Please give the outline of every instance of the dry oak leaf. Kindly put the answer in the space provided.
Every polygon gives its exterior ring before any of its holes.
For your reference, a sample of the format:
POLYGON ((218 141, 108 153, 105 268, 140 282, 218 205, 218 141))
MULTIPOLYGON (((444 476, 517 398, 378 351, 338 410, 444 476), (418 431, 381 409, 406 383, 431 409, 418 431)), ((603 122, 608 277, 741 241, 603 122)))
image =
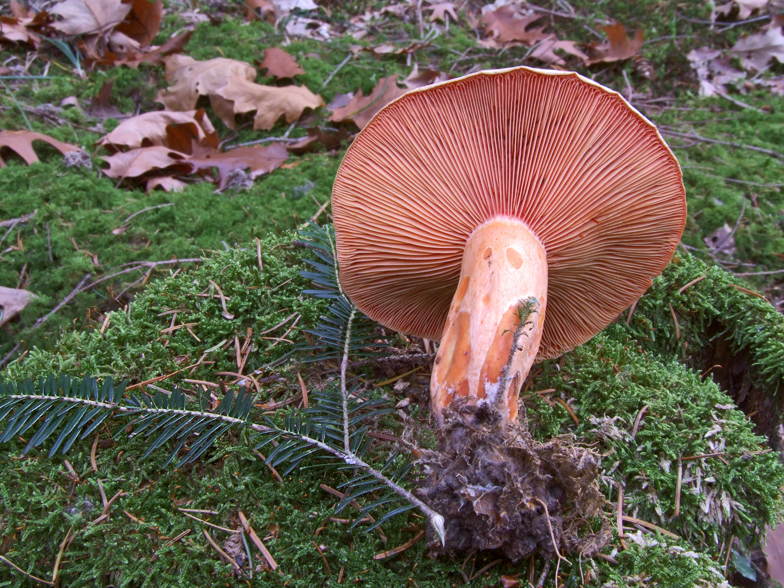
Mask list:
MULTIPOLYGON (((183 192, 185 188, 188 184, 178 179, 168 176, 163 176, 161 177, 154 177, 147 181, 146 189, 148 193, 154 189, 159 188, 166 192, 174 192, 178 193, 183 192)), ((121 234, 128 227, 121 227, 112 231, 114 234, 121 234)))
MULTIPOLYGON (((6 147, 13 151, 18 155, 29 165, 39 161, 32 145, 33 141, 43 141, 55 148, 63 154, 73 151, 82 151, 79 147, 61 142, 53 138, 43 134, 25 130, 20 131, 0 131, 0 148, 6 147)), ((7 166, 0 156, 0 167, 7 166)))
POLYGON ((407 90, 397 87, 397 74, 385 78, 381 78, 369 96, 365 97, 360 89, 344 107, 334 109, 333 114, 330 120, 334 122, 352 121, 361 129, 367 125, 376 113, 389 103, 406 93, 407 90))
POLYGON ((761 71, 766 68, 771 59, 775 59, 780 63, 784 63, 784 36, 779 26, 773 26, 760 32, 754 33, 740 39, 731 49, 731 53, 738 55, 744 68, 761 71))
POLYGON ((1 327, 21 312, 33 299, 38 297, 34 294, 26 290, 0 287, 0 327, 1 327))
POLYGON ((768 0, 729 0, 731 1, 721 5, 715 6, 714 13, 719 14, 725 17, 729 16, 732 12, 734 7, 738 8, 737 17, 740 20, 746 20, 755 10, 764 8, 768 4, 768 0))
POLYGON ((254 130, 270 130, 281 116, 285 116, 286 122, 291 123, 299 119, 306 108, 314 109, 324 105, 322 97, 313 93, 307 88, 295 86, 276 87, 260 85, 241 77, 235 77, 230 79, 228 83, 217 92, 219 96, 232 103, 233 112, 238 114, 256 111, 256 115, 254 119, 254 130))
POLYGON ((420 72, 418 68, 418 64, 415 64, 414 67, 408 77, 403 80, 403 84, 409 89, 414 89, 430 85, 436 83, 446 81, 450 79, 449 75, 432 69, 425 69, 420 72))
POLYGON ((10 7, 12 16, 5 16, 0 17, 0 42, 25 43, 30 45, 37 49, 40 45, 41 41, 41 37, 33 31, 38 31, 49 23, 52 19, 46 11, 42 11, 38 13, 26 9, 16 0, 11 0, 10 7))
POLYGON ((181 53, 193 33, 193 30, 189 30, 172 37, 161 46, 154 46, 145 48, 141 51, 129 50, 123 55, 118 55, 112 52, 107 51, 102 59, 98 60, 97 63, 111 66, 124 65, 136 69, 142 63, 147 63, 151 65, 160 65, 164 64, 164 58, 174 54, 181 53))
POLYGON ((530 57, 543 62, 556 68, 565 65, 565 62, 561 56, 555 53, 556 49, 573 56, 577 57, 584 62, 588 61, 589 57, 579 49, 576 42, 560 40, 553 35, 549 38, 543 40, 530 52, 530 57))
POLYGON ((274 5, 268 0, 243 0, 246 18, 249 21, 265 20, 271 24, 275 24, 276 19, 274 5))
POLYGON ((288 52, 276 47, 267 48, 263 60, 259 66, 261 70, 267 69, 267 75, 277 78, 293 78, 294 76, 304 74, 304 70, 299 66, 295 60, 288 52))
POLYGON ((194 157, 189 160, 193 167, 194 172, 210 171, 213 167, 218 170, 218 177, 219 189, 223 189, 231 173, 238 170, 247 171, 251 180, 279 168, 288 158, 288 153, 284 144, 280 143, 274 143, 266 146, 241 147, 201 157, 194 157))
POLYGON ((287 144, 287 150, 291 153, 298 155, 323 150, 329 151, 339 148, 343 142, 349 138, 348 127, 344 126, 335 132, 328 132, 318 127, 307 128, 307 136, 294 143, 287 144), (318 148, 319 144, 323 148, 318 148))
POLYGON ((64 0, 50 9, 49 13, 62 17, 61 21, 53 23, 52 27, 67 35, 103 35, 107 34, 120 24, 130 12, 132 8, 131 3, 124 3, 120 0, 64 0))
POLYGON ((214 128, 203 109, 185 112, 163 111, 145 113, 126 120, 98 141, 96 145, 103 146, 113 152, 119 151, 123 148, 130 149, 153 146, 161 146, 188 154, 192 153, 192 141, 201 146, 216 150, 218 146, 218 139, 214 128))
POLYGON ((489 11, 483 15, 482 20, 485 25, 485 32, 491 37, 481 43, 487 46, 497 47, 508 43, 519 42, 530 45, 551 36, 545 32, 543 27, 527 30, 530 25, 541 18, 542 14, 519 15, 516 9, 510 5, 506 5, 494 11, 489 11))
POLYGON ((700 84, 699 95, 704 96, 711 96, 727 92, 726 84, 737 84, 745 79, 746 73, 731 66, 728 59, 722 57, 721 50, 709 48, 705 46, 700 48, 691 50, 686 56, 696 73, 700 84))
POLYGON ((642 29, 638 29, 633 39, 629 39, 624 25, 620 23, 603 27, 609 41, 598 45, 590 47, 596 56, 585 63, 588 65, 599 63, 606 63, 629 59, 638 53, 645 41, 644 34, 642 29))
POLYGON ((123 21, 114 29, 114 33, 119 33, 133 40, 141 48, 149 47, 159 31, 163 15, 163 5, 162 0, 132 0, 130 12, 123 21))
POLYGON ((219 95, 218 91, 227 86, 230 79, 243 79, 253 83, 257 71, 248 63, 225 58, 217 58, 205 61, 198 61, 188 56, 180 55, 173 55, 165 59, 166 69, 165 78, 173 86, 158 93, 156 101, 162 103, 168 110, 183 111, 195 110, 199 96, 208 96, 215 114, 230 128, 235 128, 234 117, 235 112, 231 103, 219 95))
POLYGON ((161 146, 153 146, 134 149, 108 156, 102 156, 110 167, 102 171, 107 177, 123 179, 128 178, 138 178, 150 173, 165 170, 170 174, 189 174, 193 169, 187 160, 189 155, 161 146))
POLYGON ((458 17, 456 13, 454 3, 450 2, 439 2, 439 0, 428 0, 429 6, 424 8, 427 10, 432 10, 429 20, 432 22, 439 20, 443 22, 447 22, 447 14, 451 17, 453 21, 457 21, 458 17))

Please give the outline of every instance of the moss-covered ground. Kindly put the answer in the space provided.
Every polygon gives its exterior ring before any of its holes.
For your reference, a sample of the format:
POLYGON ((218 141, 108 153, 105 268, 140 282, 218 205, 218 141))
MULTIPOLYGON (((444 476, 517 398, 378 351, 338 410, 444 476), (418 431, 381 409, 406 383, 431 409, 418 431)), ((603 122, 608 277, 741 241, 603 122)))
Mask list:
MULTIPOLYGON (((771 445, 780 419, 784 322, 777 312, 783 274, 744 275, 784 270, 784 157, 748 149, 748 145, 781 153, 784 142, 784 97, 756 91, 732 95, 753 109, 720 97, 702 98, 685 54, 702 45, 724 49, 765 23, 753 22, 723 30, 709 25, 710 3, 663 1, 574 2, 570 17, 545 14, 543 21, 563 39, 598 43, 602 23, 617 20, 644 31, 647 41, 636 59, 587 67, 567 59, 568 67, 631 97, 632 104, 659 125, 683 167, 689 209, 686 232, 675 260, 633 310, 588 344, 537 369, 524 389, 538 438, 569 434, 600 451, 608 517, 614 517, 618 483, 625 488, 625 513, 679 535, 644 534, 631 524, 623 544, 615 534, 602 558, 571 557, 554 581, 554 562, 545 585, 652 586, 722 585, 731 540, 741 557, 756 544, 758 530, 778 517, 784 472, 771 445), (711 250, 704 240, 726 224, 735 229, 732 255, 711 250), (763 292, 774 305, 741 289, 763 292)), ((299 275, 306 250, 292 245, 293 232, 327 203, 344 148, 291 157, 288 165, 258 179, 250 190, 221 194, 209 183, 190 184, 183 193, 145 192, 101 175, 98 123, 79 107, 62 107, 57 125, 39 107, 75 96, 86 100, 114 79, 113 102, 124 113, 155 111, 156 90, 166 87, 162 67, 96 69, 80 79, 64 56, 48 46, 29 69, 50 79, 6 80, 0 95, 0 128, 33 129, 93 152, 93 170, 66 168, 56 150, 38 146, 41 162, 30 166, 3 151, 8 167, 0 170, 0 221, 38 212, 0 241, 0 286, 27 288, 39 296, 18 318, 0 329, 0 359, 14 349, 0 381, 16 381, 50 373, 126 378, 133 384, 193 366, 155 384, 195 390, 238 368, 234 342, 251 347, 244 373, 256 374, 266 402, 285 402, 301 393, 297 372, 310 387, 330 377, 329 367, 277 362, 304 340, 326 306, 301 292, 309 283, 299 275), (158 267, 142 282, 146 269, 114 277, 76 296, 39 328, 30 329, 89 273, 94 281, 118 272, 129 262, 204 257, 205 262, 158 267), (114 233, 132 213, 164 204, 132 218, 125 231, 114 233), (211 279, 226 297, 228 320, 211 279), (261 237, 261 271, 255 237, 261 237)), ((536 582, 546 563, 541 559, 514 565, 489 555, 469 555, 465 561, 433 560, 421 541, 394 558, 376 562, 372 555, 405 543, 424 526, 413 513, 384 524, 385 539, 328 519, 335 501, 318 484, 339 485, 340 473, 304 467, 279 482, 241 436, 226 436, 198 464, 161 471, 165 451, 142 461, 146 440, 119 438, 124 421, 109 421, 62 459, 34 451, 22 456, 23 439, 4 445, 0 459, 0 554, 29 574, 50 580, 66 535, 70 537, 58 565, 62 586, 422 586, 498 586, 502 575, 536 582), (177 507, 207 511, 191 513, 223 528, 238 529, 239 511, 247 515, 280 564, 279 573, 263 571, 257 549, 249 545, 253 562, 239 578, 206 540, 205 529, 221 544, 232 535, 189 519, 177 507), (103 499, 122 492, 103 517, 103 499)), ((326 99, 361 89, 367 96, 382 76, 410 74, 413 63, 457 75, 480 69, 539 64, 526 57, 527 48, 490 49, 480 45, 479 2, 455 2, 460 18, 411 56, 353 51, 352 46, 407 45, 420 34, 416 15, 380 17, 361 41, 340 34, 352 19, 389 2, 319 2, 318 17, 338 32, 331 41, 287 37, 266 21, 245 22, 241 3, 213 3, 213 22, 198 23, 185 52, 198 60, 224 56, 254 63, 267 47, 284 45, 306 72, 295 79, 326 99)), ((377 391, 396 401, 410 399, 407 414, 426 423, 426 368, 404 378, 405 391, 385 386, 377 391)), ((281 122, 268 132, 226 129, 206 106, 222 140, 232 144, 284 135, 290 128, 281 122)), ((356 369, 368 382, 379 382, 424 364, 421 359, 408 364, 361 364, 356 369)), ((0 586, 34 586, 36 582, 0 562, 0 586)), ((171 2, 158 42, 183 27, 178 3, 171 2)), ((419 341, 392 339, 400 350, 422 353, 419 341)), ((25 47, 3 46, 3 55, 25 62, 25 47)), ((539 6, 564 15, 568 3, 541 1, 539 6)), ((399 420, 380 422, 381 432, 401 434, 399 420)), ((111 119, 101 122, 107 132, 118 123, 111 119)), ((305 135, 301 125, 289 137, 305 135)))

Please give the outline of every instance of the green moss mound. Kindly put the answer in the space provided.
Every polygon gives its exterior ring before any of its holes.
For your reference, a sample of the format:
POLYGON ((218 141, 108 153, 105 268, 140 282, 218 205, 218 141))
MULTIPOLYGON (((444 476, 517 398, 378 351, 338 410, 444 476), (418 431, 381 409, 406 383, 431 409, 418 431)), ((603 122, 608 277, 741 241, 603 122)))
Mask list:
MULTIPOLYGON (((631 586, 635 578, 657 579, 661 586, 722 585, 718 551, 732 535, 748 543, 780 514, 784 468, 725 390, 700 370, 722 344, 736 356, 749 357, 740 376, 763 398, 777 399, 781 367, 770 359, 780 345, 784 320, 763 301, 734 288, 727 274, 680 254, 638 303, 627 325, 625 316, 587 344, 561 358, 541 364, 524 390, 534 432, 540 439, 566 433, 602 453, 602 478, 609 518, 615 516, 619 485, 624 491, 623 513, 666 529, 681 539, 640 534, 627 522, 627 550, 621 552, 618 537, 611 541, 608 557, 561 564, 559 572, 564 585, 631 586), (680 339, 676 335, 670 303, 679 321, 680 339), (578 425, 562 405, 569 404, 578 425)), ((377 534, 347 533, 344 525, 327 521, 334 503, 318 484, 340 485, 340 471, 302 468, 279 484, 250 448, 244 434, 226 436, 195 465, 159 472, 166 455, 163 451, 140 463, 145 439, 113 441, 123 421, 113 421, 98 433, 95 473, 88 445, 76 446, 68 457, 76 478, 60 459, 21 455, 21 440, 3 449, 12 461, 0 474, 5 507, 0 518, 6 557, 30 573, 51 568, 67 529, 78 531, 62 574, 68 585, 159 585, 163 582, 203 586, 225 585, 232 573, 203 538, 202 525, 178 512, 177 506, 214 511, 206 519, 218 525, 236 529, 239 510, 256 520, 284 573, 256 572, 251 585, 329 586, 343 567, 343 581, 357 579, 368 586, 404 585, 414 569, 418 586, 446 586, 462 580, 461 563, 429 559, 421 542, 390 561, 374 561, 372 555, 408 541, 423 522, 412 513, 385 523, 386 543, 377 534), (98 479, 108 497, 123 490, 110 519, 92 525, 102 509, 98 479), (330 577, 313 541, 325 545, 330 577), (172 544, 169 540, 190 529, 192 533, 172 544)), ((270 394, 298 392, 297 370, 314 386, 324 376, 300 363, 271 367, 290 353, 325 310, 324 303, 303 294, 302 255, 310 255, 287 235, 266 238, 255 246, 210 254, 200 266, 152 283, 124 310, 110 314, 107 323, 67 334, 50 350, 34 350, 3 372, 4 381, 17 381, 56 371, 77 376, 89 374, 142 381, 174 373, 158 385, 192 387, 184 379, 216 381, 217 374, 237 371, 236 344, 249 349, 243 373, 273 382, 262 387, 270 394), (200 361, 194 369, 173 373, 200 361)), ((519 565, 501 564, 468 581, 468 585, 494 585, 501 574, 527 577, 529 561, 519 565)), ((364 377, 384 380, 365 362, 364 377)), ((26 580, 14 574, 7 585, 24 587, 26 580)), ((481 556, 472 563, 477 570, 490 561, 481 556)), ((535 560, 537 578, 546 562, 535 560)), ((383 393, 394 399, 392 387, 382 387, 383 393)), ((400 425, 384 421, 393 434, 400 425)), ((218 542, 229 537, 213 529, 218 542)))

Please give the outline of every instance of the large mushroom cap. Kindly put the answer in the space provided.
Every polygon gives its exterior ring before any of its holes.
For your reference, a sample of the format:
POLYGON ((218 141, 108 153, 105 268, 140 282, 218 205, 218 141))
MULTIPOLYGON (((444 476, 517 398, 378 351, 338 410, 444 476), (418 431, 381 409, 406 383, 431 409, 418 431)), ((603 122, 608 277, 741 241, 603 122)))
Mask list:
POLYGON ((679 165, 653 125, 617 94, 576 74, 521 68, 482 72, 407 93, 377 114, 351 145, 336 177, 332 200, 342 287, 355 304, 369 316, 392 329, 439 341, 459 277, 464 245, 475 228, 493 217, 506 216, 520 219, 536 234, 546 251, 549 275, 547 313, 538 360, 556 356, 584 342, 605 327, 645 291, 670 260, 685 226, 686 202, 679 165))

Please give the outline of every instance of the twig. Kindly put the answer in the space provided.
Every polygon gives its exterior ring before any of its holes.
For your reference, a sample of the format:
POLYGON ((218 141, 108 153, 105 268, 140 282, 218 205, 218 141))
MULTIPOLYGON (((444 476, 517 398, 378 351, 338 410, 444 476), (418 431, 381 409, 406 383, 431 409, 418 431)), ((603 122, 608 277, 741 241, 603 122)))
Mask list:
POLYGON ((134 266, 115 273, 108 276, 105 276, 88 284, 81 290, 82 292, 90 290, 99 284, 115 277, 139 270, 144 267, 156 267, 160 265, 167 265, 179 263, 197 263, 203 261, 202 258, 189 258, 185 259, 179 259, 155 261, 149 261, 133 262, 122 264, 115 269, 129 265, 133 265, 134 266))
POLYGON ((678 517, 680 513, 681 493, 682 485, 683 469, 682 460, 679 456, 678 461, 678 468, 677 473, 676 492, 674 512, 674 517, 678 517))
POLYGON ((234 319, 234 315, 228 312, 226 305, 226 299, 222 291, 218 285, 212 280, 208 280, 211 285, 215 287, 219 295, 223 311, 222 316, 228 320, 234 319))
POLYGON ((39 327, 64 306, 68 304, 81 290, 80 290, 84 284, 91 276, 91 274, 86 274, 75 288, 51 311, 46 315, 36 321, 30 329, 31 331, 36 329, 39 327))
POLYGON ((162 204, 155 206, 148 207, 134 213, 129 216, 123 221, 122 220, 122 225, 126 225, 130 220, 136 216, 145 212, 157 209, 164 207, 173 206, 176 204, 172 202, 173 203, 168 203, 162 204))
POLYGON ((71 533, 74 527, 71 527, 67 532, 65 539, 61 543, 57 557, 54 566, 52 576, 52 585, 59 584, 59 569, 62 562, 62 558, 64 554, 66 548, 69 543, 69 538, 71 538, 71 533))
POLYGON ((668 303, 671 313, 675 327, 675 329, 676 339, 680 340, 680 336, 681 334, 677 316, 671 303, 668 303))
POLYGON ((4 367, 5 365, 11 358, 21 346, 21 342, 18 342, 0 361, 0 368, 4 367))
POLYGON ((642 526, 648 529, 655 531, 672 538, 679 540, 680 538, 679 536, 669 531, 651 523, 638 519, 634 517, 623 515, 622 517, 623 521, 642 526))
POLYGON ((767 298, 763 295, 759 293, 742 287, 732 283, 727 284, 733 288, 746 294, 762 299, 767 301, 767 298))
POLYGON ((618 498, 616 514, 616 521, 618 532, 619 539, 625 537, 623 525, 623 504, 624 494, 622 485, 620 483, 616 482, 618 493, 618 498))
POLYGON ((578 427, 580 423, 578 418, 574 411, 564 400, 559 397, 555 397, 555 401, 556 401, 563 406, 569 415, 575 423, 578 427))
POLYGON ((46 223, 45 226, 47 234, 47 241, 48 255, 50 263, 53 263, 53 258, 51 244, 51 236, 50 229, 48 223, 46 223))
POLYGON ((3 221, 0 221, 0 227, 4 227, 8 226, 13 227, 17 225, 25 222, 35 217, 37 213, 37 209, 32 212, 32 213, 16 218, 3 221))
POLYGON ((561 560, 565 561, 571 565, 569 561, 560 554, 555 538, 550 519, 547 504, 543 500, 535 496, 535 500, 539 502, 543 507, 545 512, 546 520, 553 545, 553 549, 558 559, 556 566, 555 577, 555 588, 558 588, 558 578, 559 568, 561 560))
POLYGON ((320 88, 320 90, 326 87, 326 86, 332 79, 352 57, 353 53, 349 53, 346 57, 330 74, 325 80, 320 88))
POLYGON ((395 548, 378 553, 374 555, 374 560, 381 560, 390 558, 404 552, 410 548, 423 538, 425 534, 425 530, 421 530, 420 532, 407 542, 395 548))
POLYGON ((394 377, 378 383, 373 386, 375 388, 379 388, 397 381, 401 379, 406 376, 418 371, 424 368, 426 366, 422 365, 418 367, 401 374, 394 377))
POLYGON ((261 253, 261 243, 260 239, 256 236, 257 254, 257 260, 260 273, 263 273, 264 270, 263 265, 261 253))
POLYGON ((631 435, 632 439, 635 439, 642 417, 649 407, 649 405, 645 405, 639 412, 635 420, 632 431, 631 435))
POLYGON ((774 270, 768 271, 752 272, 734 273, 735 276, 748 276, 767 275, 771 275, 784 273, 784 269, 780 270, 774 270))
POLYGON ((203 533, 212 547, 229 563, 231 564, 235 571, 240 572, 241 569, 237 562, 220 547, 212 538, 209 534, 206 529, 202 529, 203 533))
POLYGON ((23 570, 1 555, 0 556, 0 560, 16 570, 23 575, 32 579, 40 583, 50 586, 54 586, 54 582, 42 579, 35 576, 23 570))
POLYGON ((689 282, 682 287, 678 290, 678 294, 682 294, 685 290, 701 281, 707 277, 705 274, 704 274, 689 282))
POLYGON ((323 203, 315 214, 305 223, 301 226, 299 230, 301 230, 314 223, 318 218, 326 209, 331 203, 331 199, 329 199, 324 203, 323 203))
POLYGON ((182 509, 178 509, 182 514, 199 522, 213 528, 226 532, 235 534, 240 532, 240 530, 234 530, 219 526, 211 523, 200 518, 190 514, 187 512, 182 511, 182 509))
POLYGON ((776 158, 780 160, 784 160, 784 154, 772 150, 750 145, 714 139, 703 137, 693 132, 689 133, 684 133, 673 131, 668 129, 660 128, 662 134, 674 137, 695 140, 703 142, 722 145, 751 150, 766 154, 776 158))
POLYGON ((747 109, 755 111, 762 114, 768 114, 764 111, 756 107, 747 104, 725 93, 721 92, 717 90, 716 93, 717 95, 738 106, 747 109))
POLYGON ((250 525, 243 512, 239 511, 239 515, 240 521, 244 529, 249 535, 256 546, 262 553, 269 566, 273 571, 277 569, 278 565, 272 555, 250 525))

